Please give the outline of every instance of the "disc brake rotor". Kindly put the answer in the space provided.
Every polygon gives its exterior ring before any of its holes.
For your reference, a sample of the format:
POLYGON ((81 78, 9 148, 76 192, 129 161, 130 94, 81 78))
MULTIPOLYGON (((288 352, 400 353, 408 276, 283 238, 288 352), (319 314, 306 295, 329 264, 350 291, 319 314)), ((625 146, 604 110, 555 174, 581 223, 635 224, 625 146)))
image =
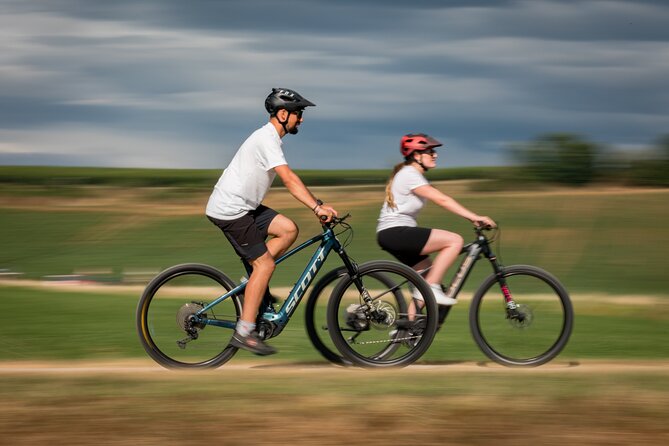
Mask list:
POLYGON ((375 311, 380 317, 379 319, 373 318, 371 322, 372 327, 378 330, 386 330, 390 326, 394 324, 397 318, 397 312, 394 306, 387 302, 377 301, 372 306, 372 311, 375 311))
POLYGON ((528 305, 524 304, 517 305, 517 316, 509 318, 509 322, 512 326, 516 328, 523 329, 527 328, 532 325, 533 319, 533 313, 531 309, 528 305))

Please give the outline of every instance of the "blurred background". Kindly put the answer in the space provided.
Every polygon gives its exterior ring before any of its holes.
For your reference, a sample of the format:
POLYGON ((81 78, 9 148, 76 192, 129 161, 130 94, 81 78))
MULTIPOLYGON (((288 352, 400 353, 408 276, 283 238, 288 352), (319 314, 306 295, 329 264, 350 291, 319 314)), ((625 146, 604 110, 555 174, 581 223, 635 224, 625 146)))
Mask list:
MULTIPOLYGON (((469 0, 465 1, 236 1, 124 0, 106 3, 80 0, 5 0, 0 2, 0 299, 5 317, 0 325, 0 438, 12 438, 13 444, 90 444, 91 437, 117 444, 165 444, 211 438, 212 429, 230 444, 247 442, 250 431, 260 440, 331 444, 344 431, 350 444, 389 444, 407 436, 424 444, 508 442, 619 444, 654 442, 666 438, 669 285, 666 250, 669 245, 669 112, 667 51, 669 7, 664 1, 469 0), (350 215, 355 234, 347 250, 357 262, 390 257, 376 246, 374 231, 390 168, 400 160, 399 137, 408 132, 425 132, 442 141, 437 168, 427 175, 434 185, 477 213, 492 216, 502 227, 493 248, 504 264, 533 264, 556 274, 571 293, 577 315, 573 336, 560 357, 537 373, 492 369, 469 337, 466 300, 490 270, 485 263, 478 264, 463 293, 464 304, 456 306, 421 363, 450 366, 446 372, 406 370, 369 375, 320 369, 326 363, 305 338, 301 309, 274 344, 281 352, 271 362, 304 368, 277 372, 243 351, 231 362, 252 367, 192 375, 110 372, 118 363, 153 366, 137 340, 134 315, 138 299, 150 278, 173 263, 209 263, 238 280, 244 271, 222 234, 203 215, 212 186, 245 138, 268 120, 262 103, 272 87, 293 88, 318 105, 307 110, 299 134, 283 140, 287 160, 317 196, 350 215), (55 374, 28 366, 37 362, 76 368, 84 375, 55 374), (456 369, 462 363, 478 365, 474 374, 456 369), (105 372, 84 372, 89 364, 101 364, 105 372)), ((266 202, 299 223, 301 242, 321 230, 317 220, 276 183, 266 202)), ((428 204, 419 223, 474 236, 469 224, 428 204)), ((282 298, 306 263, 306 253, 283 263, 270 284, 282 298)), ((326 263, 325 270, 339 266, 335 257, 326 263)))

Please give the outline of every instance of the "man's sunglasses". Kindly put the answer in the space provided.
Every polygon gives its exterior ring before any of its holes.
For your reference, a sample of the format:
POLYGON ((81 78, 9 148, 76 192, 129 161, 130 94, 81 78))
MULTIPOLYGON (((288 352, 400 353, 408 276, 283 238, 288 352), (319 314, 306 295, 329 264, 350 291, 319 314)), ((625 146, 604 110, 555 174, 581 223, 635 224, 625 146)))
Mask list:
POLYGON ((292 112, 293 113, 295 113, 298 119, 301 119, 304 111, 303 109, 301 110, 300 110, 292 112))
POLYGON ((420 154, 425 154, 433 156, 437 154, 437 152, 433 149, 429 149, 421 151, 420 150, 420 154))

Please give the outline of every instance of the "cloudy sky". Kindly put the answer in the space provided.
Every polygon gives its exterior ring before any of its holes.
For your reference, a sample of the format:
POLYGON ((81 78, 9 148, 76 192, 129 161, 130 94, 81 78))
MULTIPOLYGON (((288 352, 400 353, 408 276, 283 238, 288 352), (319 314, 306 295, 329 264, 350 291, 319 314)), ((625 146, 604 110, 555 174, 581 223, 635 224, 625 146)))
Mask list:
POLYGON ((0 0, 0 164, 205 168, 224 168, 244 138, 267 120, 262 103, 272 87, 291 87, 318 105, 307 111, 299 134, 284 138, 285 155, 293 168, 386 168, 399 161, 398 140, 406 132, 427 132, 446 145, 439 162, 443 166, 494 165, 509 163, 507 146, 512 142, 527 141, 545 132, 573 132, 600 143, 631 149, 647 146, 669 130, 669 3, 664 0, 579 1, 311 0, 249 0, 245 1, 167 0, 0 0))

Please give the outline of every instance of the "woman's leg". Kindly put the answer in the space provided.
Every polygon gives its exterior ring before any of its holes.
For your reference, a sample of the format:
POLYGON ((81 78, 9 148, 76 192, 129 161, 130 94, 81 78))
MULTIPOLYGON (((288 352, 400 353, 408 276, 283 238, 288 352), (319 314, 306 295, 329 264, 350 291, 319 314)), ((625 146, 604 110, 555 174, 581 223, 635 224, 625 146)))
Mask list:
POLYGON ((438 252, 432 261, 432 266, 425 278, 429 284, 440 284, 447 270, 454 262, 460 253, 462 249, 464 242, 463 238, 459 234, 444 230, 438 229, 432 229, 428 240, 420 253, 425 255, 436 252, 438 252))

